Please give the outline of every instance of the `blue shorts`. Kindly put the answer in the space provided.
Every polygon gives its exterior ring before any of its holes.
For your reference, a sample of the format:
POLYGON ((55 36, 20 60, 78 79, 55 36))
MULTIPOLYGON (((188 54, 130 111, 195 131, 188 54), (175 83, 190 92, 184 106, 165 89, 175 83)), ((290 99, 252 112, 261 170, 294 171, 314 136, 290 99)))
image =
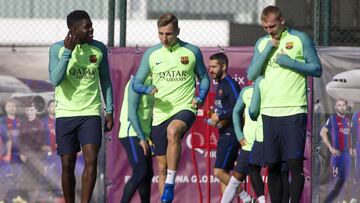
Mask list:
MULTIPOLYGON (((186 123, 187 128, 186 132, 190 129, 194 122, 196 118, 196 115, 192 112, 188 110, 182 110, 171 117, 162 123, 156 126, 152 126, 152 131, 151 133, 152 139, 154 146, 154 152, 156 156, 161 156, 166 155, 167 147, 168 143, 167 136, 167 128, 170 123, 174 120, 180 120, 186 123)), ((182 139, 185 134, 185 133, 181 136, 182 139)))
POLYGON ((237 139, 235 133, 224 133, 226 134, 221 134, 219 135, 219 139, 217 145, 216 155, 215 168, 227 170, 228 171, 233 169, 234 167, 234 161, 235 163, 237 156, 238 158, 238 153, 240 146, 240 144, 237 139))
POLYGON ((147 170, 147 172, 152 174, 153 176, 152 159, 150 149, 146 157, 144 154, 144 152, 142 148, 139 144, 140 140, 136 137, 123 137, 125 138, 120 138, 120 141, 125 150, 126 151, 129 162, 133 170, 147 170))
POLYGON ((79 152, 82 146, 86 144, 95 144, 101 146, 102 135, 101 116, 78 116, 76 117, 64 117, 56 118, 56 136, 57 154, 60 155, 79 152))
POLYGON ((305 113, 304 113, 294 115, 278 117, 274 117, 262 115, 263 122, 264 144, 264 158, 266 163, 276 163, 289 160, 290 159, 304 159, 304 151, 305 147, 306 131, 307 117, 305 113))
POLYGON ((249 163, 250 151, 245 151, 247 150, 240 149, 239 155, 238 155, 237 159, 237 163, 234 169, 234 171, 235 171, 244 175, 247 175, 249 172, 249 163))
MULTIPOLYGON (((338 175, 334 176, 333 175, 333 179, 335 177, 339 178, 348 179, 350 173, 351 165, 351 159, 349 151, 342 151, 339 157, 331 156, 331 169, 332 171, 336 171, 335 173, 338 175)), ((330 173, 333 174, 333 173, 334 172, 330 173)))
POLYGON ((264 147, 263 142, 254 141, 252 148, 249 155, 249 162, 250 164, 262 167, 266 166, 265 165, 263 150, 264 147))

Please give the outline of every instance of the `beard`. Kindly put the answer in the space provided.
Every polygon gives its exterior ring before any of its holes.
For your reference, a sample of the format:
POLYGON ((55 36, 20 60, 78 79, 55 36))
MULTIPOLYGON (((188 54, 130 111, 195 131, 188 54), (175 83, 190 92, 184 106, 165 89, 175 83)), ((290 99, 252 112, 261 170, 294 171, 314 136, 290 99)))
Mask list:
POLYGON ((218 81, 219 80, 221 79, 223 75, 223 71, 221 71, 217 72, 214 76, 213 79, 218 81))

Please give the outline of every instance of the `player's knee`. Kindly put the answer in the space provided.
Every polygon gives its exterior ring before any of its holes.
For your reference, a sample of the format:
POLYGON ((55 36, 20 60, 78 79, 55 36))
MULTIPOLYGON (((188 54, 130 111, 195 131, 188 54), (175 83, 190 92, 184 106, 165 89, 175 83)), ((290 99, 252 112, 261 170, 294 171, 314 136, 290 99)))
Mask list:
POLYGON ((62 169, 64 172, 73 171, 75 168, 76 160, 74 156, 66 156, 66 155, 61 158, 62 169))
POLYGON ((145 167, 147 166, 144 167, 146 168, 140 167, 139 168, 134 170, 133 173, 132 177, 133 176, 137 180, 140 182, 146 179, 147 174, 147 170, 149 170, 145 167))
POLYGON ((179 143, 180 143, 181 137, 179 129, 175 127, 168 127, 167 131, 167 135, 168 143, 172 144, 179 143))
POLYGON ((246 176, 241 173, 238 172, 234 172, 233 175, 237 180, 242 182, 243 181, 244 181, 246 176))
POLYGON ((75 170, 75 164, 71 163, 64 163, 63 161, 62 165, 62 169, 63 173, 67 173, 72 172, 75 170))
POLYGON ((85 166, 93 166, 91 167, 95 166, 96 168, 97 164, 97 157, 86 157, 88 158, 84 158, 85 166))
POLYGON ((150 179, 152 179, 153 175, 154 175, 152 167, 148 165, 145 162, 140 168, 140 175, 143 180, 150 179))
POLYGON ((216 168, 214 168, 214 175, 219 178, 220 177, 226 172, 222 169, 216 168))
POLYGON ((168 135, 174 136, 179 133, 179 131, 177 127, 173 126, 168 126, 167 131, 167 135, 168 135))

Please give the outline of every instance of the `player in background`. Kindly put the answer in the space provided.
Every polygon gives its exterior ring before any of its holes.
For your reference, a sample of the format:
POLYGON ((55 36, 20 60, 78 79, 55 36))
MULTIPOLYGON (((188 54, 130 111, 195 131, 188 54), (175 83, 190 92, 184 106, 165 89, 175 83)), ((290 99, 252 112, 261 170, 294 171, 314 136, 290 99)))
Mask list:
MULTIPOLYGON (((251 102, 253 104, 252 97, 260 92, 255 89, 251 81, 249 86, 242 89, 238 98, 232 114, 234 127, 237 138, 241 145, 240 153, 238 155, 234 172, 223 194, 222 203, 231 203, 235 197, 237 191, 241 184, 249 173, 250 175, 251 182, 257 197, 258 202, 261 203, 265 202, 264 189, 264 184, 260 174, 261 168, 264 164, 262 151, 262 142, 256 141, 262 139, 262 126, 260 120, 256 121, 257 115, 254 122, 250 117, 249 111, 251 102)), ((255 87, 259 88, 256 84, 255 87)))
MULTIPOLYGON (((134 92, 131 87, 132 78, 130 79, 126 85, 124 93, 120 116, 120 122, 121 126, 118 135, 121 143, 125 150, 132 169, 132 176, 127 182, 124 187, 123 193, 120 203, 129 203, 136 191, 138 191, 142 203, 150 203, 151 187, 151 181, 153 176, 152 159, 148 141, 150 139, 152 115, 153 99, 153 95, 140 95, 134 92)), ((151 78, 149 77, 145 82, 145 84, 151 84, 151 78)))
MULTIPOLYGON (((222 193, 229 182, 231 177, 230 172, 234 168, 234 164, 241 144, 237 141, 232 120, 232 112, 240 92, 240 88, 238 84, 227 72, 229 65, 227 56, 223 53, 215 53, 209 57, 209 73, 213 79, 218 82, 218 87, 217 85, 213 110, 210 114, 210 125, 218 128, 219 136, 216 152, 216 159, 214 169, 214 175, 221 181, 222 187, 222 193)), ((240 198, 244 201, 249 202, 251 199, 244 190, 240 194, 240 198)))
POLYGON ((11 143, 11 147, 8 148, 9 151, 11 156, 9 160, 11 164, 12 163, 20 163, 22 162, 20 156, 20 134, 21 120, 16 114, 17 110, 16 101, 12 99, 10 99, 5 102, 4 109, 4 113, 5 111, 6 115, 0 119, 0 123, 4 125, 6 127, 6 131, 11 143))
POLYGON ((347 109, 347 102, 343 99, 337 99, 335 105, 335 113, 329 117, 325 124, 320 131, 320 135, 324 143, 328 148, 331 154, 331 159, 330 157, 332 175, 330 183, 330 190, 324 201, 326 203, 334 202, 337 199, 341 201, 346 200, 345 194, 345 190, 350 188, 347 184, 350 172, 351 163, 350 158, 350 150, 352 150, 351 142, 350 129, 350 120, 345 116, 347 109))

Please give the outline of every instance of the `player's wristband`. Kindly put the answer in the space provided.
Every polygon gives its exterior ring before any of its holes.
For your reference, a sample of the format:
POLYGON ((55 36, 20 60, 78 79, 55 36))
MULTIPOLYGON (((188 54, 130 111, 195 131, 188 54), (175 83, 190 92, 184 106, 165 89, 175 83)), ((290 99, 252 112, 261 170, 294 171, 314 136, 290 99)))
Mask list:
POLYGON ((145 92, 147 94, 151 94, 151 93, 155 88, 156 87, 152 85, 148 87, 145 92))

